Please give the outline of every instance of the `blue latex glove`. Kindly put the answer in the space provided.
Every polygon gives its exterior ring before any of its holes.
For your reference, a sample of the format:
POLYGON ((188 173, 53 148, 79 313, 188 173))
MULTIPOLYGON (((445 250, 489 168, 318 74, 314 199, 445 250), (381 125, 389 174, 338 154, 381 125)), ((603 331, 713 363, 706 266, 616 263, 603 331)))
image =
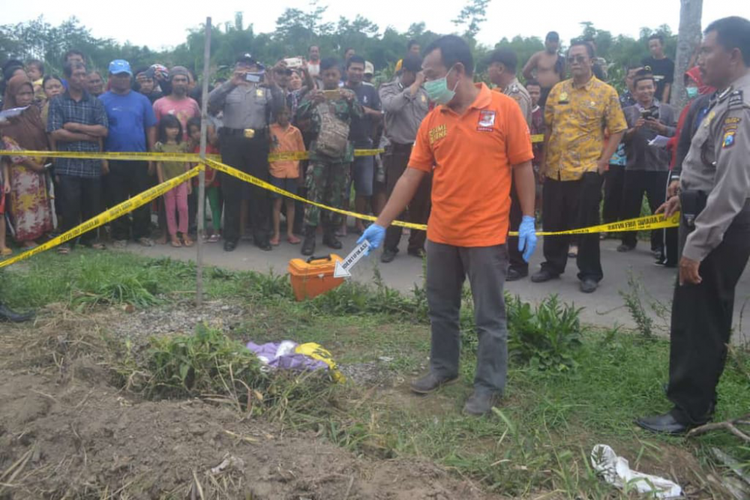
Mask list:
POLYGON ((364 240, 368 241, 370 246, 368 248, 365 255, 369 255, 371 251, 380 247, 385 237, 386 228, 374 223, 367 227, 361 237, 356 241, 359 246, 364 240))
POLYGON ((518 250, 523 252, 523 259, 528 262, 536 247, 537 243, 537 238, 535 228, 535 218, 530 216, 523 216, 518 232, 519 234, 518 250))

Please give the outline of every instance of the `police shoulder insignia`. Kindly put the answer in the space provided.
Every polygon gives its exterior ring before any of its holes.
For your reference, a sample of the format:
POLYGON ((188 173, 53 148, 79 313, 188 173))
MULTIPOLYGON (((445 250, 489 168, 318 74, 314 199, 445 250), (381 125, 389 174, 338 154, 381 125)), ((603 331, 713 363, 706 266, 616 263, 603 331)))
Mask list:
POLYGON ((744 107, 745 103, 744 101, 743 90, 734 90, 729 97, 727 105, 728 109, 735 109, 744 107))
POLYGON ((726 130, 724 134, 722 142, 722 148, 725 149, 731 148, 735 143, 735 138, 736 130, 726 130))

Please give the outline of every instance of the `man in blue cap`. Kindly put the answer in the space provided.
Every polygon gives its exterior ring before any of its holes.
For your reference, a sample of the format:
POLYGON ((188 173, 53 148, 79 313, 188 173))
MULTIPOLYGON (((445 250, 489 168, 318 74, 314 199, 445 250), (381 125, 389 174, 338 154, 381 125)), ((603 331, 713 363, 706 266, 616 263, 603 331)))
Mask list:
MULTIPOLYGON (((110 86, 111 90, 99 97, 105 107, 109 124, 109 133, 105 141, 105 152, 144 152, 152 150, 156 140, 156 117, 149 99, 142 94, 131 90, 132 71, 129 63, 124 60, 114 60, 109 64, 110 86)), ((128 161, 110 160, 109 165, 109 173, 105 178, 109 198, 107 202, 110 208, 150 188, 149 176, 153 174, 153 165, 145 161, 128 161)), ((131 237, 143 246, 153 246, 153 242, 150 238, 150 215, 148 203, 132 212, 132 223, 127 215, 120 217, 112 222, 111 227, 115 247, 124 248, 131 237)))

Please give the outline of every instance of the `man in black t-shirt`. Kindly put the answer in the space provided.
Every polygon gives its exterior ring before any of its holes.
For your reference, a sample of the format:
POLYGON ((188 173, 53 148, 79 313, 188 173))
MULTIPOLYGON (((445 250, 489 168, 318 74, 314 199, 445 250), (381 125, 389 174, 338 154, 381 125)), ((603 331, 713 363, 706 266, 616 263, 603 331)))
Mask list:
POLYGON ((664 55, 664 37, 660 34, 654 34, 649 37, 648 42, 649 49, 651 56, 642 60, 642 65, 650 67, 656 83, 656 89, 655 98, 664 103, 668 103, 671 96, 671 88, 674 80, 675 62, 664 55))
MULTIPOLYGON (((348 78, 346 86, 355 93, 359 102, 363 107, 365 112, 363 118, 353 117, 350 126, 349 140, 353 142, 355 149, 373 149, 373 128, 382 118, 381 104, 378 91, 374 86, 363 81, 365 66, 365 60, 360 56, 354 55, 346 61, 348 78)), ((355 212, 360 213, 366 213, 367 203, 373 195, 374 167, 374 156, 361 156, 355 157, 352 167, 352 179, 354 183, 356 196, 355 203, 355 212)), ((356 222, 356 230, 361 233, 365 227, 359 218, 356 222)))

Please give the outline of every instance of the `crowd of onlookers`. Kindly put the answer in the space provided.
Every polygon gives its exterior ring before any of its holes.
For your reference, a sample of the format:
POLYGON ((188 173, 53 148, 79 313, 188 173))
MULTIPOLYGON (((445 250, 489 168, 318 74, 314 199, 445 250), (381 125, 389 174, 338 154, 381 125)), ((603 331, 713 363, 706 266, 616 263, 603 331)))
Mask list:
MULTIPOLYGON (((221 154, 224 162, 300 196, 360 213, 378 214, 406 165, 421 122, 433 106, 425 92, 419 43, 410 41, 393 77, 377 88, 372 84, 374 66, 349 48, 342 61, 322 57, 317 46, 310 47, 307 57, 289 57, 268 68, 247 53, 239 57, 231 77, 212 80, 208 102, 208 154, 221 154), (309 150, 309 159, 272 159, 267 154, 309 150), (355 150, 384 149, 382 154, 355 155, 355 150)), ((106 72, 93 70, 82 53, 71 49, 65 56, 62 75, 46 74, 44 62, 8 60, 2 68, 2 108, 8 116, 0 120, 3 149, 81 152, 199 152, 201 131, 201 86, 189 68, 159 65, 134 69, 124 60, 111 61, 106 72)), ((5 240, 8 233, 20 248, 29 248, 159 183, 177 176, 194 166, 183 162, 108 161, 73 158, 46 159, 19 154, 2 157, 2 183, 5 195, 0 198, 0 253, 12 254, 5 240)), ((651 57, 627 66, 626 90, 618 97, 628 127, 604 174, 603 217, 605 223, 639 216, 644 193, 652 211, 664 202, 672 166, 681 162, 687 145, 678 140, 682 127, 696 128, 696 117, 679 116, 667 102, 673 92, 674 64, 664 53, 664 40, 657 34, 648 40, 651 57)), ((319 232, 328 247, 341 248, 338 238, 350 231, 361 233, 366 225, 359 218, 348 228, 345 218, 263 190, 207 168, 206 173, 206 238, 210 243, 223 239, 225 250, 232 251, 245 234, 266 251, 283 242, 303 245, 303 254, 312 255, 319 232), (286 219, 286 236, 282 239, 282 221, 286 219)), ((155 203, 144 206, 100 229, 81 235, 80 243, 94 248, 123 247, 131 240, 145 246, 168 243, 176 247, 193 245, 196 232, 197 179, 178 186, 155 203)), ((561 53, 559 36, 553 31, 546 36, 544 51, 534 54, 522 68, 511 50, 498 50, 490 56, 488 77, 495 88, 520 102, 533 136, 545 135, 545 107, 551 94, 563 104, 568 95, 553 92, 574 62, 561 53)), ((676 266, 676 237, 671 231, 653 231, 650 243, 659 263, 676 266)), ((428 181, 403 216, 414 222, 426 223, 430 212, 430 186, 428 181)), ((540 140, 534 144, 534 166, 538 176, 537 210, 551 207, 542 200, 543 166, 551 160, 540 140)), ((713 91, 702 84, 700 71, 695 67, 683 75, 691 101, 713 91)), ((381 259, 388 263, 397 255, 401 229, 391 228, 381 259)), ((609 66, 596 53, 594 41, 587 41, 596 77, 606 82, 609 66)), ((408 253, 420 257, 424 252, 424 232, 411 231, 408 253)), ((623 233, 619 251, 630 251, 637 245, 636 232, 623 233)), ((572 238, 566 251, 572 257, 578 253, 576 238, 572 238)), ((529 272, 521 267, 508 279, 519 279, 529 272)), ((573 205, 558 205, 555 211, 577 210, 573 205)), ((72 247, 62 244, 57 251, 68 254, 72 247)))

